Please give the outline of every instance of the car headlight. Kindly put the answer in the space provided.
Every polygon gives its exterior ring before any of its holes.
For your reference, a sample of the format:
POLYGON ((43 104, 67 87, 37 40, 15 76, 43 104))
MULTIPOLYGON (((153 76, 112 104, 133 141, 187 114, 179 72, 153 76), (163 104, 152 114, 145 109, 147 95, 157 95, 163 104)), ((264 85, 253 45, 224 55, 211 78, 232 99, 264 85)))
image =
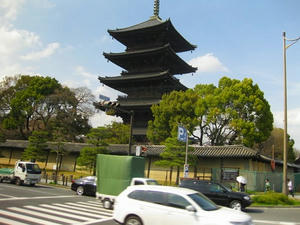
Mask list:
POLYGON ((248 201, 250 200, 250 197, 248 196, 244 196, 243 198, 248 201))

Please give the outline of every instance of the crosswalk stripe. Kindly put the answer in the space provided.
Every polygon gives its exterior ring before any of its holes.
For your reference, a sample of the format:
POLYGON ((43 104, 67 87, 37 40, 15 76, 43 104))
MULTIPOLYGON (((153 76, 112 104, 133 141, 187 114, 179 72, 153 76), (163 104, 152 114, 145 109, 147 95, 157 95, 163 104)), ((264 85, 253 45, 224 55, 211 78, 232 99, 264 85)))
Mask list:
POLYGON ((16 213, 11 212, 4 210, 0 210, 0 214, 7 216, 15 217, 17 219, 25 220, 27 221, 36 223, 44 225, 60 225, 56 223, 55 223, 40 219, 16 213))
POLYGON ((74 214, 70 215, 65 213, 66 212, 60 212, 56 210, 52 210, 39 207, 33 206, 24 206, 24 207, 35 210, 46 213, 49 213, 61 216, 69 217, 72 218, 86 221, 87 219, 88 221, 88 218, 80 216, 74 214))
POLYGON ((86 216, 97 218, 102 218, 105 216, 101 216, 90 213, 84 212, 80 212, 78 211, 74 212, 74 209, 69 209, 58 206, 61 204, 57 204, 49 205, 44 204, 40 205, 40 206, 48 208, 52 208, 53 209, 67 212, 72 213, 80 214, 86 216))
MULTIPOLYGON (((103 208, 103 204, 101 202, 98 208, 97 206, 97 210, 101 209, 101 211, 106 211, 104 212, 112 213, 113 211, 112 210, 103 208)), ((78 202, 79 204, 86 205, 92 204, 93 203, 87 202, 78 202)))
POLYGON ((92 206, 101 207, 104 205, 100 202, 99 203, 97 202, 78 202, 78 203, 92 206))
POLYGON ((1 219, 1 223, 7 224, 20 225, 27 225, 27 224, 15 221, 16 220, 13 220, 5 218, 2 217, 1 219))
POLYGON ((102 205, 102 201, 98 200, 96 201, 88 201, 85 203, 91 203, 95 204, 102 205))
MULTIPOLYGON (((68 219, 67 219, 55 216, 47 214, 44 214, 42 213, 29 210, 15 207, 11 207, 7 209, 15 211, 22 213, 24 213, 40 217, 48 219, 50 219, 66 223, 77 223, 79 222, 74 220, 68 219)), ((82 219, 85 220, 87 219, 82 219)))
MULTIPOLYGON (((99 207, 87 206, 88 205, 84 206, 86 208, 95 210, 99 210, 100 208, 99 207)), ((65 204, 71 205, 78 206, 82 207, 81 203, 74 203, 70 202, 65 204)))
POLYGON ((101 210, 94 210, 88 209, 81 207, 82 208, 75 206, 68 205, 62 204, 56 204, 54 205, 60 206, 65 208, 74 209, 80 211, 84 211, 86 212, 99 214, 104 215, 110 216, 112 215, 112 211, 109 213, 100 211, 101 210))

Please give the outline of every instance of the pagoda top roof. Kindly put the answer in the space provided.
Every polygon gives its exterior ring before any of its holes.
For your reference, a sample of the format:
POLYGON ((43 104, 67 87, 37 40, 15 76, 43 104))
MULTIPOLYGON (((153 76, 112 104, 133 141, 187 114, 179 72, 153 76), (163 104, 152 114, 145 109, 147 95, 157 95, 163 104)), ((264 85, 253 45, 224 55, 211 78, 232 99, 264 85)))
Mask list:
POLYGON ((108 29, 108 32, 113 34, 114 33, 121 33, 135 31, 143 29, 150 28, 166 23, 169 21, 170 23, 170 19, 166 20, 167 21, 162 21, 160 18, 156 17, 151 17, 150 19, 141 23, 131 26, 124 28, 118 28, 114 30, 108 29))
POLYGON ((169 32, 168 40, 175 52, 182 52, 187 51, 194 50, 197 46, 190 43, 176 30, 172 23, 170 19, 163 21, 158 17, 151 17, 150 19, 144 22, 131 26, 124 28, 118 28, 114 30, 108 30, 109 34, 127 47, 134 44, 130 41, 135 38, 137 33, 141 34, 142 32, 146 37, 150 33, 160 32, 165 31, 169 32))

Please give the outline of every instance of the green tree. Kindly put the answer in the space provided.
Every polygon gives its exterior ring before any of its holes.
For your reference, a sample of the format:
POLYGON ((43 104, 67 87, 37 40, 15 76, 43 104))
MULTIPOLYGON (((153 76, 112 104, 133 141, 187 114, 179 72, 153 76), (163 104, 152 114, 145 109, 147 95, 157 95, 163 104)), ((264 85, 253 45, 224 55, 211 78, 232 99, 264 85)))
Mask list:
MULTIPOLYGON (((180 169, 182 168, 185 163, 186 146, 185 142, 178 141, 177 138, 167 138, 165 142, 165 147, 164 151, 159 155, 162 159, 155 162, 156 165, 164 167, 167 167, 171 169, 170 176, 170 181, 171 183, 172 171, 174 167, 177 169, 176 181, 176 184, 180 183, 179 182, 180 169)), ((192 166, 194 166, 196 162, 194 156, 188 155, 188 164, 192 166)), ((188 147, 188 152, 192 151, 192 148, 188 147)))
POLYGON ((94 97, 89 89, 81 87, 82 88, 71 89, 64 87, 53 78, 48 77, 20 75, 15 77, 6 77, 0 84, 0 119, 1 125, 4 129, 9 130, 8 137, 27 139, 34 130, 43 130, 51 133, 55 127, 62 127, 68 131, 68 141, 76 141, 77 135, 85 134, 89 131, 91 127, 88 122, 89 118, 94 112, 93 104, 94 97))
POLYGON ((84 166, 92 171, 94 175, 95 174, 96 162, 96 158, 97 154, 103 154, 108 153, 107 147, 108 145, 106 141, 106 139, 111 135, 106 132, 106 128, 104 127, 99 127, 97 128, 92 128, 88 134, 87 135, 87 143, 91 144, 93 146, 89 147, 86 147, 82 148, 80 152, 80 156, 78 157, 77 161, 80 166, 84 166))
POLYGON ((185 92, 183 91, 174 91, 168 94, 163 95, 161 101, 159 105, 153 105, 151 108, 154 117, 154 121, 149 121, 148 126, 147 135, 148 139, 154 143, 161 143, 165 141, 168 137, 177 135, 177 126, 182 123, 186 126, 190 133, 193 133, 193 131, 198 124, 197 118, 195 114, 195 105, 197 102, 198 97, 193 90, 190 89, 185 92))
POLYGON ((29 143, 27 147, 24 151, 22 157, 22 159, 26 160, 30 160, 34 162, 37 161, 44 161, 46 158, 48 150, 47 151, 48 145, 47 143, 48 139, 48 133, 43 131, 34 131, 30 137, 29 138, 29 143))
POLYGON ((34 130, 35 124, 34 125, 35 117, 35 113, 38 106, 41 101, 48 95, 54 92, 55 89, 59 88, 59 84, 54 78, 37 76, 20 76, 16 83, 15 87, 15 96, 11 99, 10 104, 11 109, 6 117, 3 122, 5 128, 12 129, 18 129, 23 137, 26 138, 34 130))
POLYGON ((52 139, 54 142, 54 148, 50 151, 56 153, 56 160, 55 179, 55 183, 57 183, 57 180, 61 165, 63 156, 67 153, 64 147, 64 142, 66 142, 67 132, 68 131, 64 129, 59 127, 56 127, 53 132, 52 135, 52 139))
MULTIPOLYGON (((271 135, 263 144, 262 142, 261 150, 261 154, 263 154, 267 156, 272 157, 272 152, 274 147, 274 158, 276 159, 283 160, 283 145, 284 147, 283 140, 284 130, 281 128, 277 128, 275 126, 271 133, 271 135)), ((288 162, 292 163, 296 160, 296 155, 294 147, 294 140, 290 138, 292 137, 288 134, 288 154, 287 158, 288 162)))
POLYGON ((175 137, 177 134, 177 126, 181 123, 186 126, 190 134, 197 138, 201 146, 205 140, 209 140, 210 145, 241 144, 251 147, 256 143, 260 143, 266 140, 269 136, 272 129, 273 117, 270 107, 258 85, 254 85, 251 79, 245 79, 241 81, 224 77, 219 82, 218 88, 213 85, 196 85, 194 89, 190 89, 185 92, 177 92, 175 91, 163 96, 159 105, 152 106, 154 120, 149 122, 147 134, 148 138, 154 143, 161 143, 168 137, 175 137))
POLYGON ((112 122, 112 124, 106 126, 106 132, 108 135, 107 139, 106 137, 106 142, 112 144, 128 144, 129 140, 130 132, 130 127, 129 125, 117 122, 112 122))

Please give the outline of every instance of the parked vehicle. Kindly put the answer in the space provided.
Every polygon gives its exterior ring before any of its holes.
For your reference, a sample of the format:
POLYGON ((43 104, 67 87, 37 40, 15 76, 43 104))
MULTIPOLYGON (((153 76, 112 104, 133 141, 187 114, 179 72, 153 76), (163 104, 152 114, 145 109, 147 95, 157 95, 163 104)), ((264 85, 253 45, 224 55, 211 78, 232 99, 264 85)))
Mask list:
POLYGON ((95 196, 96 194, 96 183, 97 179, 96 176, 88 176, 79 179, 73 180, 72 179, 71 190, 76 191, 76 194, 79 195, 88 195, 95 196))
POLYGON ((157 181, 149 178, 144 178, 145 162, 144 157, 128 156, 118 156, 114 155, 98 154, 97 157, 97 188, 96 197, 102 201, 104 208, 108 209, 112 208, 116 197, 127 187, 133 185, 149 185, 157 184, 157 181))
POLYGON ((227 208, 218 206, 202 194, 196 191, 189 189, 177 187, 141 185, 127 187, 116 199, 113 215, 113 219, 117 222, 124 225, 129 225, 133 224, 138 225, 180 225, 184 224, 195 225, 253 225, 252 220, 250 216, 245 213, 227 208))
POLYGON ((0 182, 7 181, 8 181, 17 185, 28 184, 32 186, 33 186, 40 181, 41 177, 41 171, 37 163, 22 161, 16 161, 14 169, 8 168, 1 168, 0 171, 0 182))
POLYGON ((223 185, 219 183, 210 181, 193 179, 187 179, 183 178, 185 179, 181 179, 179 187, 189 188, 202 193, 217 204, 219 205, 226 206, 232 208, 236 210, 241 210, 245 208, 250 205, 252 201, 249 195, 245 193, 232 191, 232 190, 223 185))

